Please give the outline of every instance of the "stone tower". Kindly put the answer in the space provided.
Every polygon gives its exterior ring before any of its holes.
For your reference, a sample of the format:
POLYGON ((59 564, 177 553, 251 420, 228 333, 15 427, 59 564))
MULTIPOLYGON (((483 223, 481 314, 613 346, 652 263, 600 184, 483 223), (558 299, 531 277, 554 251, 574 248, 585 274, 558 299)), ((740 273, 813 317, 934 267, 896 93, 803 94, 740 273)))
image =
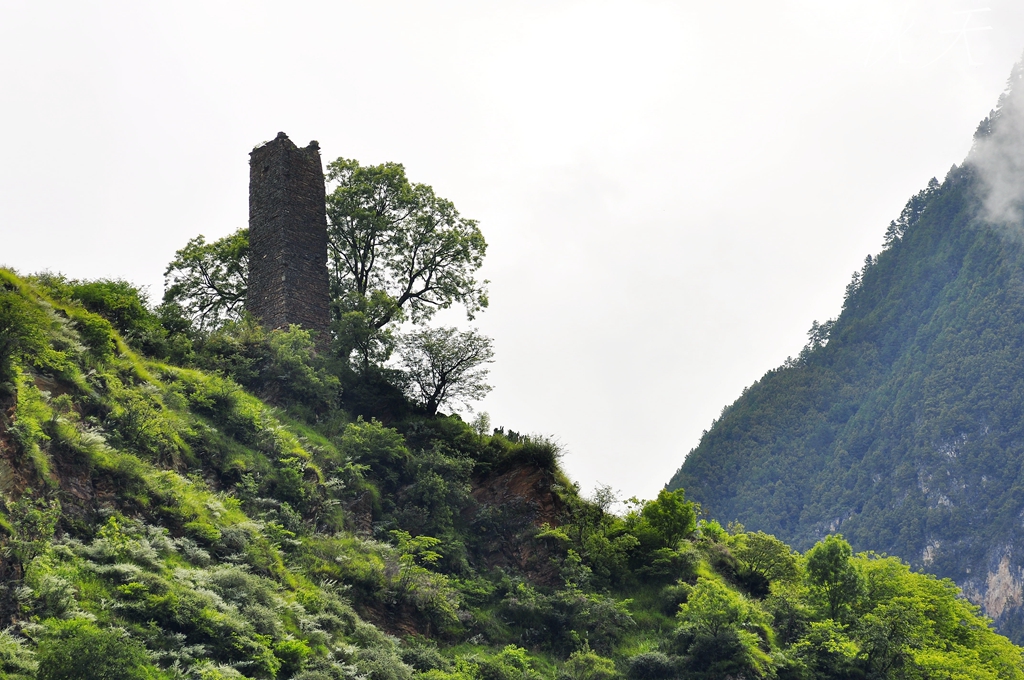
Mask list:
POLYGON ((275 139, 256 147, 250 155, 249 232, 250 245, 247 308, 266 328, 278 328, 296 324, 317 332, 320 342, 327 340, 329 323, 329 291, 327 261, 327 230, 325 204, 325 185, 318 144, 315 140, 305 148, 299 148, 281 131, 275 139))

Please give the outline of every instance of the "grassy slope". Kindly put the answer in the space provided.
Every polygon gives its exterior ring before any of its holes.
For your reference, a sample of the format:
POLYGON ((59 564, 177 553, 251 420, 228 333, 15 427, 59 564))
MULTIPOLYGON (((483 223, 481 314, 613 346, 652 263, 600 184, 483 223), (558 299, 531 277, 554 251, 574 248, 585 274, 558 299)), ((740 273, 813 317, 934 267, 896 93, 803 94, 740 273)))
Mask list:
POLYGON ((865 589, 843 609, 843 622, 825 617, 818 592, 802 576, 803 560, 783 549, 786 577, 757 579, 747 534, 708 524, 667 541, 675 525, 649 510, 616 519, 582 498, 558 470, 553 450, 543 442, 477 434, 455 418, 411 419, 395 430, 336 411, 316 421, 270 406, 226 378, 145 358, 130 349, 106 320, 72 303, 49 299, 30 283, 0 270, 0 319, 11 356, 0 399, 0 541, 3 545, 0 615, 10 628, 0 634, 0 677, 51 677, 53 650, 111 632, 119 649, 145 648, 147 661, 136 677, 195 678, 367 678, 378 680, 514 680, 540 677, 609 680, 622 673, 635 680, 690 673, 690 677, 811 677, 847 677, 879 663, 878 626, 889 625, 903 597, 920 613, 899 657, 916 668, 967 669, 972 677, 1024 678, 1019 651, 991 632, 949 584, 912 572, 897 562, 864 555, 852 561, 865 589))

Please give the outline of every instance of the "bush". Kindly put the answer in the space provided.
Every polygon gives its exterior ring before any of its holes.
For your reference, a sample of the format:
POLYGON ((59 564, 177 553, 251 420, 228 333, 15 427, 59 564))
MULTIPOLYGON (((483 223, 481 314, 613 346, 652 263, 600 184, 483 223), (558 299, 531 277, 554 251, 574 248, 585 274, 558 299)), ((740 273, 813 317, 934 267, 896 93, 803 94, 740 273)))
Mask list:
POLYGON ((500 653, 489 659, 481 659, 478 663, 482 680, 533 680, 540 677, 533 669, 528 656, 526 650, 515 645, 507 645, 500 653))
POLYGON ((167 344, 167 334, 161 325, 160 320, 149 308, 147 299, 143 291, 124 280, 101 279, 94 281, 69 281, 71 298, 79 302, 89 311, 99 315, 108 320, 131 346, 149 355, 165 356, 167 344))
POLYGON ((436 645, 418 641, 401 649, 401 657, 403 662, 419 672, 438 670, 449 673, 453 668, 452 662, 441 654, 436 645))
POLYGON ((0 632, 0 678, 12 680, 27 680, 35 676, 36 664, 33 655, 26 646, 23 639, 15 636, 9 628, 0 632))
POLYGON ((677 675, 676 667, 672 660, 664 654, 659 652, 646 652, 635 656, 629 659, 627 667, 626 675, 629 680, 667 680, 677 675))
POLYGON ((157 671, 149 663, 145 648, 138 642, 129 638, 121 631, 114 629, 101 629, 92 623, 79 618, 67 621, 50 622, 48 634, 39 645, 37 680, 146 680, 158 677, 157 671))
POLYGON ((355 664, 361 674, 369 680, 412 680, 412 669, 402 661, 390 647, 373 647, 360 649, 355 664))
POLYGON ((558 675, 558 680, 614 680, 618 675, 613 661, 597 654, 588 648, 574 652, 569 656, 558 675))
POLYGON ((305 416, 314 417, 336 407, 341 388, 337 378, 326 369, 322 356, 318 355, 311 332, 294 325, 285 330, 267 331, 252 318, 248 317, 242 321, 229 323, 212 334, 199 346, 196 361, 200 368, 218 371, 268 400, 303 411, 305 416))

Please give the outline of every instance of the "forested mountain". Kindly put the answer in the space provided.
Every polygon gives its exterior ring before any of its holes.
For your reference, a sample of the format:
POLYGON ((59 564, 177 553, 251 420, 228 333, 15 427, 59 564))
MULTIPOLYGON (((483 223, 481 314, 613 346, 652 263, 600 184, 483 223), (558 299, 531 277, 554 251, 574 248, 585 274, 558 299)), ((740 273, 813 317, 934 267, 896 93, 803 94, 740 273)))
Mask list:
POLYGON ((803 549, 830 533, 841 532, 857 550, 872 550, 900 556, 914 566, 954 579, 1012 638, 1024 639, 1024 316, 1024 85, 1019 64, 997 109, 979 125, 970 157, 913 197, 887 231, 885 249, 855 274, 838 318, 813 325, 805 350, 750 386, 713 424, 670 482, 669 488, 684 488, 710 515, 774 534, 803 549))

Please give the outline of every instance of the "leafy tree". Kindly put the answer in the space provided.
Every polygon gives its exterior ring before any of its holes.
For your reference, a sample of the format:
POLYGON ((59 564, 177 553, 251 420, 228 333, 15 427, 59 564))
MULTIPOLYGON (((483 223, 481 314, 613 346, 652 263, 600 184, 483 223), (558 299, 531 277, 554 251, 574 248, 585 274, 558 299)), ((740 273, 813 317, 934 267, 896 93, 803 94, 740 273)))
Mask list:
POLYGON ((847 627, 830 619, 824 621, 812 622, 806 635, 793 646, 794 655, 803 662, 814 678, 843 678, 858 677, 853 675, 860 650, 859 644, 848 635, 847 627))
POLYGON ((227 320, 237 320, 243 311, 247 292, 249 243, 247 229, 240 229, 232 234, 208 244, 202 234, 191 240, 179 251, 164 272, 166 289, 164 297, 164 303, 178 305, 185 315, 201 330, 211 330, 227 320))
POLYGON ((758 677, 768 668, 769 660, 760 648, 762 640, 770 637, 767 615, 753 602, 729 588, 718 579, 699 576, 685 603, 680 606, 678 617, 680 622, 679 634, 694 670, 705 672, 707 677, 745 676, 749 674, 758 677))
POLYGON ((403 337, 401 344, 402 361, 410 379, 412 396, 420 401, 429 415, 434 415, 440 406, 457 402, 464 403, 484 397, 492 388, 484 382, 489 371, 482 366, 493 361, 492 340, 472 330, 461 332, 451 326, 434 329, 428 328, 410 333, 403 337))
POLYGON ((693 503, 685 501, 683 489, 672 491, 661 489, 656 500, 644 504, 640 514, 643 521, 652 528, 663 545, 669 547, 674 547, 684 538, 692 534, 696 527, 696 512, 693 503))
POLYGON ((797 557, 788 545, 771 535, 759 531, 757 532, 740 534, 732 552, 743 562, 749 571, 758 575, 768 581, 789 581, 796 577, 798 572, 797 565, 797 557))
POLYGON ((740 595, 727 587, 717 579, 700 576, 690 593, 686 602, 680 606, 679 619, 683 625, 694 630, 697 634, 709 637, 715 637, 728 628, 747 623, 754 618, 751 604, 740 595))
POLYGON ((830 618, 838 619, 843 611, 850 606, 864 588, 863 578, 851 560, 852 549, 839 533, 827 537, 813 547, 806 555, 807 576, 810 583, 822 593, 826 601, 830 618))
POLYGON ((346 310, 369 311, 370 325, 380 329, 404 312, 415 324, 428 319, 438 310, 459 303, 465 306, 469 317, 487 306, 486 281, 478 282, 475 277, 486 251, 486 244, 475 220, 462 218, 451 202, 437 196, 429 186, 410 183, 401 164, 389 163, 373 166, 361 166, 357 161, 340 158, 328 165, 327 181, 334 186, 327 200, 329 231, 330 267, 335 300, 346 310))
POLYGON ((914 649, 920 646, 919 631, 925 626, 920 603, 909 597, 896 597, 888 602, 880 604, 864 617, 861 623, 863 630, 860 636, 864 639, 867 653, 867 664, 874 677, 886 678, 913 662, 914 649))

